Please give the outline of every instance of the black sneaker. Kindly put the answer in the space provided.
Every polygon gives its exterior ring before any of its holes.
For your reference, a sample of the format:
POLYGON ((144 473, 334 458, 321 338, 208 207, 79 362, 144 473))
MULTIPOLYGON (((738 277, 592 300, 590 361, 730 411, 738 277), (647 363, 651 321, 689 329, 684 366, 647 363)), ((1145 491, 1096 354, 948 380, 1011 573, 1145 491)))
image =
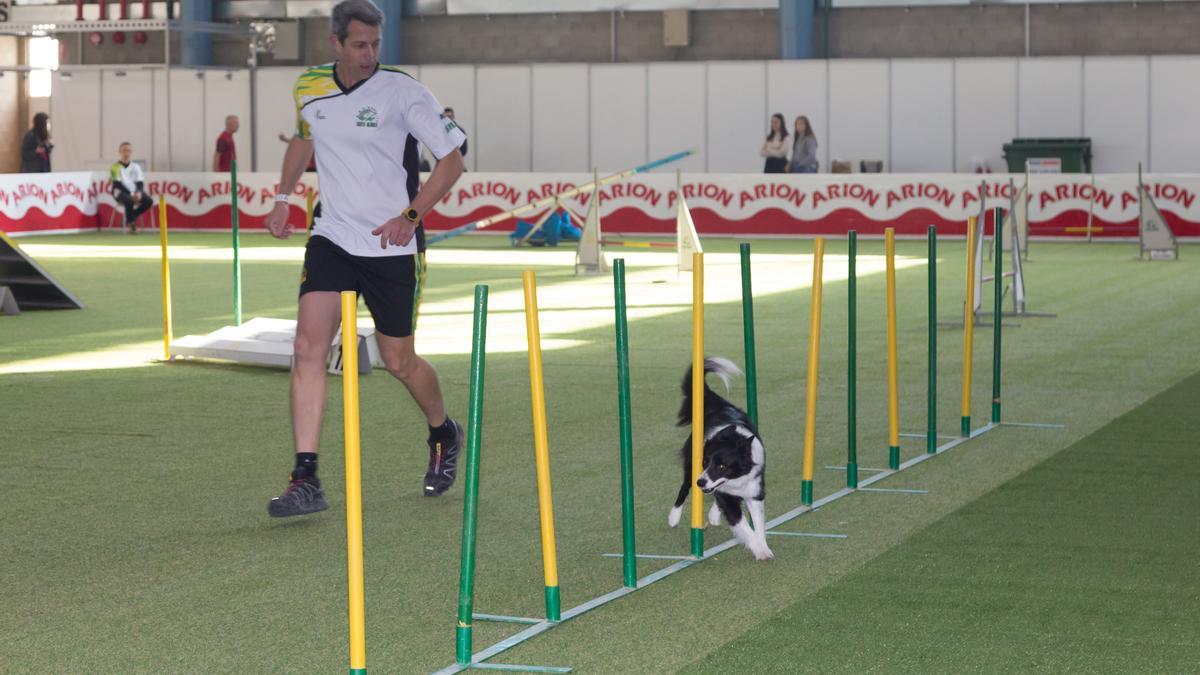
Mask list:
POLYGON ((456 478, 457 468, 457 458, 463 442, 464 434, 462 427, 456 422, 452 420, 455 430, 454 439, 448 443, 429 439, 430 457, 428 466, 423 483, 423 495, 428 496, 439 496, 448 490, 453 484, 456 478))
POLYGON ((328 505, 321 488, 319 479, 315 477, 291 478, 289 485, 281 495, 271 499, 268 505, 268 512, 271 517, 288 517, 309 514, 328 509, 328 505))

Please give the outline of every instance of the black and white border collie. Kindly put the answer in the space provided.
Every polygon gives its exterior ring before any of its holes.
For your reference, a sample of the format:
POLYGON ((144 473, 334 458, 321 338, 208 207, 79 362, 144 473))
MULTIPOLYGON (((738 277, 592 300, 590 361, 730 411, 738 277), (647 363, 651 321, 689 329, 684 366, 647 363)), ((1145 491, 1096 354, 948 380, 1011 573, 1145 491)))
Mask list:
MULTIPOLYGON (((705 494, 714 494, 715 501, 708 514, 709 522, 714 526, 720 524, 720 514, 724 515, 735 537, 752 552, 758 561, 774 558, 766 539, 764 506, 765 492, 765 451, 763 443, 746 413, 713 391, 704 383, 704 431, 703 472, 696 480, 696 484, 705 494), (742 513, 743 501, 747 506, 754 527, 748 524, 742 513)), ((668 520, 670 527, 677 527, 691 487, 691 453, 692 437, 690 433, 682 448, 683 480, 668 520)), ((714 373, 722 380, 728 389, 730 378, 742 373, 735 364, 724 358, 707 358, 704 363, 704 374, 714 373)), ((692 426, 692 371, 689 367, 682 381, 683 400, 678 416, 678 427, 692 426)))

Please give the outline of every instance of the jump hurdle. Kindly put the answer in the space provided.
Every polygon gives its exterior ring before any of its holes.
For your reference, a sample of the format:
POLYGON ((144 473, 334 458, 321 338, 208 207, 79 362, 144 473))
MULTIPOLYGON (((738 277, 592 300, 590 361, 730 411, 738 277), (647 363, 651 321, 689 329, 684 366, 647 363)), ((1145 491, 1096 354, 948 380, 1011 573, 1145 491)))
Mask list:
POLYGON ((677 254, 676 263, 678 271, 687 271, 692 269, 693 254, 703 251, 683 190, 681 172, 676 171, 676 223, 675 242, 629 241, 604 237, 598 207, 598 191, 592 200, 577 250, 576 274, 584 273, 593 274, 607 272, 607 262, 602 252, 602 248, 613 247, 660 249, 674 250, 677 254))

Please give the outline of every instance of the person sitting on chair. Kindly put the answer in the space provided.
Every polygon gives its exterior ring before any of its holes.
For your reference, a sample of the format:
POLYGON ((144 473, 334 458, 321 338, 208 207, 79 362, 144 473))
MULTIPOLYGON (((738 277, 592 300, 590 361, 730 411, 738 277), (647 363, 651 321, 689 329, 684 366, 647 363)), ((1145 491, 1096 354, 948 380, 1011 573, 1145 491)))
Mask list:
POLYGON ((110 175, 112 196, 125 207, 125 224, 129 229, 130 234, 136 233, 136 219, 153 206, 152 198, 145 193, 144 174, 141 166, 131 161, 132 153, 132 145, 127 141, 119 145, 119 161, 112 165, 110 175))

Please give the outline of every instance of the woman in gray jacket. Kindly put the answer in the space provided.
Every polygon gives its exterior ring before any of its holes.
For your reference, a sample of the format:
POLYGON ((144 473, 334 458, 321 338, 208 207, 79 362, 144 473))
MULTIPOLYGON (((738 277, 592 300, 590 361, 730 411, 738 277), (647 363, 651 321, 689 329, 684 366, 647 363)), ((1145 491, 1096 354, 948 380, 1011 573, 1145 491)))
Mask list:
POLYGON ((802 115, 796 118, 794 124, 795 131, 792 146, 791 160, 788 166, 788 173, 816 173, 819 165, 817 158, 817 152, 818 144, 807 117, 802 115))

